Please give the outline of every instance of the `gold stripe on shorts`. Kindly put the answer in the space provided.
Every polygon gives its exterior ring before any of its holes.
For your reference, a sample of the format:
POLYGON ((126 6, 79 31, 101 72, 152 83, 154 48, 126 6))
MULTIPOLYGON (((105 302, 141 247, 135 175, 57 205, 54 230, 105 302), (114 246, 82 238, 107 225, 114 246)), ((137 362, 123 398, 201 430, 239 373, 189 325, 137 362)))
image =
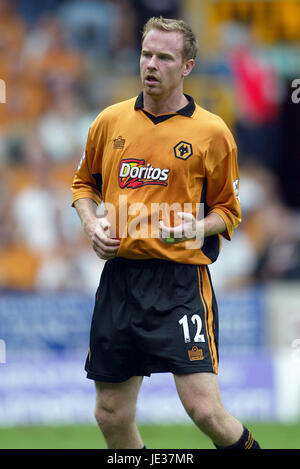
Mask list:
POLYGON ((206 334, 208 341, 209 349, 214 373, 218 374, 218 358, 213 325, 214 321, 214 316, 212 306, 212 289, 209 277, 207 271, 206 266, 201 266, 197 265, 199 294, 204 308, 204 313, 205 322, 206 334))

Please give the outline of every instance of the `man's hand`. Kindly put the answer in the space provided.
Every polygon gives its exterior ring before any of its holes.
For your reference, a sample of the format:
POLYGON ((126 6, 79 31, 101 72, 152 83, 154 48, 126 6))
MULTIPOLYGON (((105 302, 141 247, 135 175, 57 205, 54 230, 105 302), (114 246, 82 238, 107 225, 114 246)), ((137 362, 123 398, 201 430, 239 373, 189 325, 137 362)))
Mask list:
POLYGON ((178 217, 182 219, 182 223, 175 227, 168 227, 161 220, 159 226, 159 237, 161 241, 167 244, 175 244, 196 239, 198 248, 202 245, 205 237, 222 233, 226 230, 226 226, 222 217, 217 213, 212 212, 204 218, 198 221, 190 212, 177 212, 178 217))
POLYGON ((195 218, 191 213, 185 212, 178 212, 177 215, 182 221, 182 223, 174 227, 167 227, 161 219, 159 226, 159 237, 161 241, 167 244, 174 244, 183 242, 191 240, 197 237, 202 238, 201 234, 201 228, 199 224, 195 218))
POLYGON ((91 245, 99 258, 106 260, 110 259, 116 256, 118 250, 120 245, 120 240, 110 237, 110 224, 105 216, 98 217, 96 213, 97 205, 93 200, 86 198, 78 199, 74 204, 75 208, 81 220, 84 231, 86 234, 91 245))
POLYGON ((111 259, 115 257, 120 246, 120 240, 110 237, 110 224, 105 217, 96 217, 87 224, 84 224, 84 230, 93 248, 96 253, 101 259, 106 260, 111 259))

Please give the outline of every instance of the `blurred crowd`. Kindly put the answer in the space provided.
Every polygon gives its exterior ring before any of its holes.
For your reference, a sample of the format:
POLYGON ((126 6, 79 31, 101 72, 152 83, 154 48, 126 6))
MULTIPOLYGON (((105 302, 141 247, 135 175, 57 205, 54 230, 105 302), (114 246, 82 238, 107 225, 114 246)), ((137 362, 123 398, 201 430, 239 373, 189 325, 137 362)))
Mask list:
MULTIPOLYGON (((89 126, 100 110, 118 99, 120 89, 129 77, 138 84, 138 65, 141 27, 150 16, 185 17, 184 1, 176 0, 45 0, 41 2, 34 0, 0 0, 0 78, 6 85, 5 102, 0 102, 0 288, 8 289, 95 290, 103 264, 91 250, 82 231, 78 217, 71 205, 70 185, 84 148, 89 126)), ((218 288, 232 288, 264 281, 300 278, 300 204, 288 204, 279 176, 286 161, 280 151, 284 136, 281 131, 280 120, 285 93, 280 78, 273 69, 264 66, 248 48, 252 38, 237 24, 220 30, 221 44, 212 57, 203 57, 194 74, 218 75, 233 86, 235 105, 234 131, 240 150, 240 164, 241 174, 240 193, 243 210, 243 223, 234 236, 234 243, 224 243, 222 255, 212 270, 218 288)), ((139 89, 134 88, 133 94, 138 94, 139 89)), ((128 97, 133 95, 129 88, 128 97)))

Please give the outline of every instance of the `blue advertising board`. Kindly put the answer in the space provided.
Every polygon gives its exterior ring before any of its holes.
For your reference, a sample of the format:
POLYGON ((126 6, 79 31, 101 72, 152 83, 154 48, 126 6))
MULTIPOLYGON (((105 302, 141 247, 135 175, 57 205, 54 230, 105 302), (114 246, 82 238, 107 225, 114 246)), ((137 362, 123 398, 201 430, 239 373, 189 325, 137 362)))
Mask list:
POLYGON ((0 338, 5 341, 7 358, 12 355, 31 356, 41 353, 64 353, 70 351, 74 353, 83 350, 87 351, 90 325, 93 309, 94 300, 91 296, 73 292, 55 293, 34 293, 12 292, 0 292, 0 338))
POLYGON ((220 341, 219 346, 221 354, 231 354, 235 353, 242 354, 251 354, 255 355, 259 352, 265 350, 267 345, 266 316, 266 294, 265 289, 258 287, 253 287, 235 291, 223 293, 217 297, 219 314, 220 341))

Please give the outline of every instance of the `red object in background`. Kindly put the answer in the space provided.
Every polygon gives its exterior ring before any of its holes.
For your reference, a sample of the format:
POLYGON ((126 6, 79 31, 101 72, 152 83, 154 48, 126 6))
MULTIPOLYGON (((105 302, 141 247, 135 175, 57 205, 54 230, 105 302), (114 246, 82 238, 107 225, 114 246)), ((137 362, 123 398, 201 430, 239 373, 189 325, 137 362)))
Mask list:
POLYGON ((269 122, 277 118, 279 107, 278 103, 279 99, 279 86, 277 74, 272 68, 266 66, 247 50, 243 49, 239 49, 231 53, 230 61, 232 72, 234 77, 237 96, 237 103, 241 113, 241 117, 250 122, 259 123, 269 122))

